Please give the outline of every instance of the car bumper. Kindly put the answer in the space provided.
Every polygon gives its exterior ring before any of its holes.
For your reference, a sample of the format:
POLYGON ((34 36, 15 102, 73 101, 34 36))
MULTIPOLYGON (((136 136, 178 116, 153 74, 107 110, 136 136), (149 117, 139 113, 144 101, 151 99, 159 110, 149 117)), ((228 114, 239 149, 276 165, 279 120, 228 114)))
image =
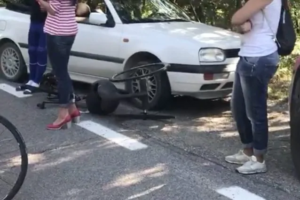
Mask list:
POLYGON ((179 67, 179 65, 172 65, 168 71, 168 75, 173 95, 181 95, 192 96, 196 98, 202 99, 206 99, 223 98, 231 95, 233 84, 236 66, 236 64, 225 64, 223 65, 218 65, 194 66, 195 67, 189 66, 187 67, 183 66, 179 67))

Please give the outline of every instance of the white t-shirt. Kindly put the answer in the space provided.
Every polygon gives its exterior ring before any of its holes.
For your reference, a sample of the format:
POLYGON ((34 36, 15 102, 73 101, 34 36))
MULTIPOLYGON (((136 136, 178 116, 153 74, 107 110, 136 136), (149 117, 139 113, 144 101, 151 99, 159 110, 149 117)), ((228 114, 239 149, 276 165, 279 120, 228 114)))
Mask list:
POLYGON ((281 0, 274 0, 262 10, 265 12, 260 11, 251 17, 252 27, 251 31, 242 35, 242 45, 238 56, 255 57, 266 56, 277 51, 277 46, 275 42, 275 37, 277 32, 280 16, 281 8, 281 4, 282 6, 281 0))

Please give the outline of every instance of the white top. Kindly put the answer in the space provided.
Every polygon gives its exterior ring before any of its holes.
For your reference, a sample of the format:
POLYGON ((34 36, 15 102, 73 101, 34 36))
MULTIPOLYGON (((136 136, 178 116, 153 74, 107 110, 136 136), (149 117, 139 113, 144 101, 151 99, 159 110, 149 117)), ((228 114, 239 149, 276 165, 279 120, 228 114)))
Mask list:
POLYGON ((251 17, 252 27, 251 31, 242 35, 242 45, 238 56, 257 57, 264 56, 268 55, 277 51, 277 46, 275 42, 275 38, 277 31, 280 17, 281 7, 281 0, 274 0, 264 8, 264 15, 262 10, 251 17))

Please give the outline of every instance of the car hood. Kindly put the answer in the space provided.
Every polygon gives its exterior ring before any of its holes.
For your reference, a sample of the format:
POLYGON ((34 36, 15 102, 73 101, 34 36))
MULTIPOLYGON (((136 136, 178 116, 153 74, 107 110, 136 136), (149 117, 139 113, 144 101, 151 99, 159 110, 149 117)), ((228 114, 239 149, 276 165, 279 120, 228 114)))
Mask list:
POLYGON ((134 31, 140 30, 148 32, 147 33, 149 36, 149 30, 151 30, 165 34, 168 34, 168 37, 171 38, 177 37, 195 42, 196 41, 204 47, 210 47, 215 46, 213 47, 228 48, 239 48, 241 44, 241 38, 239 34, 223 29, 197 22, 166 22, 162 23, 157 23, 131 24, 134 31))

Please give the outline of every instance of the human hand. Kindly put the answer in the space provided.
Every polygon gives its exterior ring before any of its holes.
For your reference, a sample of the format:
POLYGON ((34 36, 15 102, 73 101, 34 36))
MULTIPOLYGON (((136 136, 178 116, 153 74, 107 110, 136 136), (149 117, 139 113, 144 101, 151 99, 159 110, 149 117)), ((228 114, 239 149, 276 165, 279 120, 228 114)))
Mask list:
POLYGON ((48 1, 40 0, 36 0, 40 6, 41 7, 45 8, 45 6, 47 2, 48 1))
POLYGON ((250 21, 247 21, 238 28, 240 28, 240 32, 242 33, 246 33, 250 31, 252 29, 252 25, 250 21))
POLYGON ((41 11, 46 11, 47 10, 46 7, 46 1, 42 0, 36 0, 40 7, 41 11))

